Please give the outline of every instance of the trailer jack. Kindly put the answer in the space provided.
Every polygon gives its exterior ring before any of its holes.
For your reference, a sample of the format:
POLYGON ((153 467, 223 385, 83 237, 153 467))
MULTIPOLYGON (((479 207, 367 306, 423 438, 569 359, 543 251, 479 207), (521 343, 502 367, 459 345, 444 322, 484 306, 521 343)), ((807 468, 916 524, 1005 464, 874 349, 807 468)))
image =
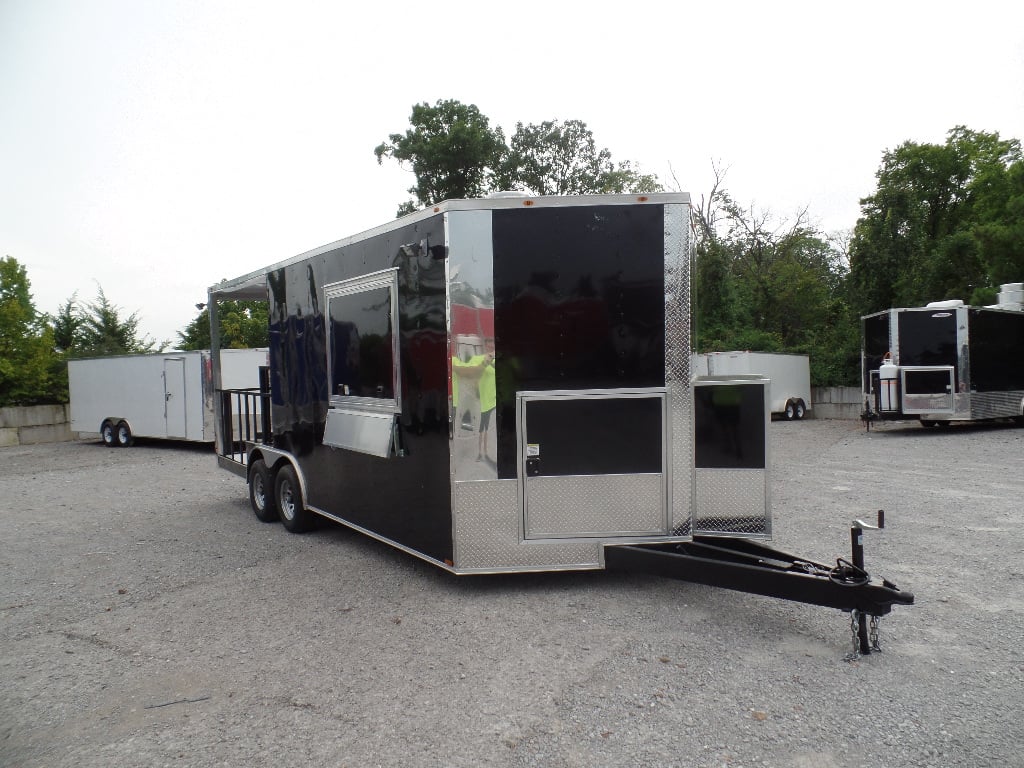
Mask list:
POLYGON ((879 416, 874 412, 868 399, 865 399, 864 408, 860 415, 861 420, 864 422, 867 432, 870 432, 872 422, 879 416))
POLYGON ((912 605, 915 597, 885 579, 876 584, 864 569, 863 529, 884 528, 884 511, 879 510, 877 527, 855 519, 851 526, 852 560, 838 558, 835 566, 828 566, 791 555, 752 540, 725 536, 694 536, 691 541, 671 544, 609 545, 605 548, 605 565, 608 570, 640 572, 744 592, 834 608, 850 613, 854 639, 854 650, 849 659, 879 651, 877 632, 878 618, 890 613, 894 604, 912 605))

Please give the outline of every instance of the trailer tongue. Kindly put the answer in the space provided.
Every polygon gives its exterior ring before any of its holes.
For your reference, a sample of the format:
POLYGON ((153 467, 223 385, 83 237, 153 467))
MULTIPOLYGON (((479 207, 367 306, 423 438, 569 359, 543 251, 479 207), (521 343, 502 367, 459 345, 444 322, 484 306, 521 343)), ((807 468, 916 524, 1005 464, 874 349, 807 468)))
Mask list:
POLYGON ((851 528, 852 562, 838 557, 835 567, 813 562, 744 538, 696 536, 690 541, 673 544, 612 545, 605 548, 605 566, 607 570, 645 573, 700 584, 838 609, 850 613, 853 627, 853 656, 878 651, 877 620, 890 612, 895 604, 908 605, 914 604, 914 596, 885 579, 876 584, 864 569, 862 540, 864 527, 874 527, 857 520, 851 528), (867 631, 870 616, 872 632, 867 631))

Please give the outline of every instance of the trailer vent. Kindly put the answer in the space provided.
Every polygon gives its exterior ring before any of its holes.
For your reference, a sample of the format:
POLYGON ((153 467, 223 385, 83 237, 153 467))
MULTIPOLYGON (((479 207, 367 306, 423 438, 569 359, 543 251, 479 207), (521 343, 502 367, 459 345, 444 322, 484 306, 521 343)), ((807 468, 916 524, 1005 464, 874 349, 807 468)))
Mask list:
POLYGON ((1017 283, 1002 284, 998 296, 998 307, 1004 309, 1009 309, 1019 311, 1024 311, 1024 283, 1017 283))

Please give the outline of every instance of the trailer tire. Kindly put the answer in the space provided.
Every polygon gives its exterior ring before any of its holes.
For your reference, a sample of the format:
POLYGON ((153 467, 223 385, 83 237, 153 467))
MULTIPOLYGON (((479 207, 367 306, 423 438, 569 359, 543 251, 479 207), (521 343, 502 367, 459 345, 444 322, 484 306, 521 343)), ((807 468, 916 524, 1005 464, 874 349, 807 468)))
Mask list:
POLYGON ((787 421, 791 421, 797 418, 796 413, 796 405, 793 400, 788 400, 785 406, 784 413, 784 417, 787 421))
POLYGON ((116 431, 116 439, 118 447, 130 447, 134 442, 134 438, 127 422, 122 421, 117 424, 116 431))
POLYGON ((102 441, 106 447, 117 447, 118 445, 116 440, 114 424, 109 420, 105 420, 101 425, 100 430, 100 434, 102 441))
POLYGON ((274 478, 270 470, 262 459, 257 459, 250 466, 248 476, 248 486, 250 503, 254 513, 258 520, 267 523, 277 522, 279 518, 274 489, 274 478))
POLYGON ((277 473, 274 484, 274 498, 282 525, 289 531, 293 533, 301 533, 311 530, 314 526, 314 520, 312 514, 305 508, 301 490, 296 472, 290 464, 285 464, 277 473))
POLYGON ((795 402, 795 418, 798 420, 803 420, 805 416, 806 412, 806 405, 802 399, 797 399, 795 402))

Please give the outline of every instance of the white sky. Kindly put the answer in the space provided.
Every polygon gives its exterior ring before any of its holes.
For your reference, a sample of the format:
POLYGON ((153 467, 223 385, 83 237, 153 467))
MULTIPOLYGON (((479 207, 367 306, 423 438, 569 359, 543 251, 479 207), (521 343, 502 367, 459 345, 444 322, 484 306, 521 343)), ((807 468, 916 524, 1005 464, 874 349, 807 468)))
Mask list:
POLYGON ((859 199, 871 193, 883 152, 906 141, 941 142, 956 124, 1024 140, 1024 4, 1008 0, 812 2, 522 2, 231 2, 222 0, 0 0, 0 251, 26 266, 38 310, 53 313, 73 294, 89 303, 100 287, 125 315, 138 311, 142 333, 171 342, 194 316, 210 285, 390 221, 414 179, 391 161, 379 167, 372 149, 392 134, 406 131, 412 104, 452 99, 475 105, 510 137, 517 122, 582 119, 615 160, 629 160, 698 199, 711 188, 713 160, 728 169, 724 185, 738 201, 789 219, 804 206, 825 232, 850 229, 859 214, 859 199))

